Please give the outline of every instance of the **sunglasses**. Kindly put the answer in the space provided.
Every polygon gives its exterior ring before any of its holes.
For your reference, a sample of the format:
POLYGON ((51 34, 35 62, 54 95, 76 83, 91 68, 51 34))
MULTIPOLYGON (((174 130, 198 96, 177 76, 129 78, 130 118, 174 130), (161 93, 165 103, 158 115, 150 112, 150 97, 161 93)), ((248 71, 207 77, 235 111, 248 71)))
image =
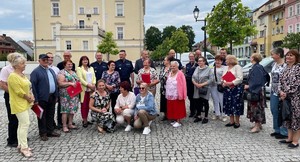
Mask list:
POLYGON ((145 89, 145 87, 141 87, 138 89, 143 90, 145 89))

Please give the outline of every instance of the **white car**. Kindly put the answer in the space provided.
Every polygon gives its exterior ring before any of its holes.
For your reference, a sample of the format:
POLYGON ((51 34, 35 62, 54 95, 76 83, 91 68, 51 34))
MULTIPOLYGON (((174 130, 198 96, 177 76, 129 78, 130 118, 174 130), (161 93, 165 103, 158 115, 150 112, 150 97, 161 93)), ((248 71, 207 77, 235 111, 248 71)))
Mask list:
MULTIPOLYGON (((186 52, 181 54, 177 53, 176 56, 177 54, 177 59, 181 60, 182 66, 186 66, 187 63, 189 63, 189 59, 188 55, 189 57, 189 52, 186 52)), ((206 58, 208 63, 209 63, 215 60, 213 59, 215 58, 210 52, 206 52, 206 58)), ((204 52, 202 52, 202 56, 204 56, 204 52)))

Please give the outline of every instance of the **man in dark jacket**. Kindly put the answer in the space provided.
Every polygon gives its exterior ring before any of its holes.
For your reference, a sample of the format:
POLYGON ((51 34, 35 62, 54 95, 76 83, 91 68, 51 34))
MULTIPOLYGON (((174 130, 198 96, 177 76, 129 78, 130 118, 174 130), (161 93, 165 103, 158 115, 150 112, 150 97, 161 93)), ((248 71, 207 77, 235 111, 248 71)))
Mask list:
MULTIPOLYGON (((137 75, 138 73, 138 71, 145 66, 143 66, 143 61, 147 59, 149 59, 149 54, 147 50, 142 50, 141 53, 141 58, 137 60, 136 59, 134 71, 137 75)), ((155 69, 155 67, 153 61, 151 61, 151 65, 150 66, 155 69)))
POLYGON ((30 80, 32 84, 32 89, 35 99, 34 104, 36 104, 42 107, 44 111, 41 119, 38 118, 38 122, 39 132, 41 140, 46 141, 48 140, 48 137, 58 137, 61 135, 55 132, 54 131, 54 124, 55 104, 57 100, 58 94, 58 86, 57 79, 55 73, 52 69, 48 67, 48 59, 49 57, 45 54, 40 54, 39 57, 39 66, 33 70, 33 71, 30 75, 30 80))

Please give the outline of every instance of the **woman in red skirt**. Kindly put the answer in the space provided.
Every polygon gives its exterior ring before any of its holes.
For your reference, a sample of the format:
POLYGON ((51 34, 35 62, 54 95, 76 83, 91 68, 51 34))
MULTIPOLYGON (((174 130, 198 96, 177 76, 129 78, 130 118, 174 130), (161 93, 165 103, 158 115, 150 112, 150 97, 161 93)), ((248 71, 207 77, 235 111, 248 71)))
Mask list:
POLYGON ((176 61, 172 61, 170 66, 171 72, 169 73, 168 78, 166 82, 166 89, 167 109, 167 118, 176 121, 171 123, 175 128, 181 126, 181 124, 180 120, 186 117, 186 113, 185 100, 187 96, 187 93, 186 82, 184 74, 178 69, 179 65, 180 64, 176 61))

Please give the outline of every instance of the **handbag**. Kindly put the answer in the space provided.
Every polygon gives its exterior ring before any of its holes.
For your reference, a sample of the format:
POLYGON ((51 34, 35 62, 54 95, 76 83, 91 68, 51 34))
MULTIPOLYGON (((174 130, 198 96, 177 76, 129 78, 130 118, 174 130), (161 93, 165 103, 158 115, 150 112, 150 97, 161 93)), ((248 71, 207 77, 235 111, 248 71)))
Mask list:
MULTIPOLYGON (((225 89, 221 84, 217 84, 217 88, 218 92, 223 93, 225 89)), ((216 84, 217 82, 216 69, 216 65, 214 68, 215 82, 216 80, 216 84)))
POLYGON ((76 87, 70 86, 66 88, 67 92, 71 98, 72 98, 77 95, 81 93, 82 89, 80 82, 81 81, 76 81, 76 87))
POLYGON ((291 121, 292 117, 292 111, 291 100, 288 98, 287 98, 283 100, 281 105, 282 117, 282 121, 291 121))
POLYGON ((250 91, 246 92, 246 96, 247 100, 252 102, 256 102, 260 100, 260 95, 255 93, 249 92, 250 91))
POLYGON ((206 95, 208 91, 208 87, 202 87, 198 89, 199 95, 206 95))

